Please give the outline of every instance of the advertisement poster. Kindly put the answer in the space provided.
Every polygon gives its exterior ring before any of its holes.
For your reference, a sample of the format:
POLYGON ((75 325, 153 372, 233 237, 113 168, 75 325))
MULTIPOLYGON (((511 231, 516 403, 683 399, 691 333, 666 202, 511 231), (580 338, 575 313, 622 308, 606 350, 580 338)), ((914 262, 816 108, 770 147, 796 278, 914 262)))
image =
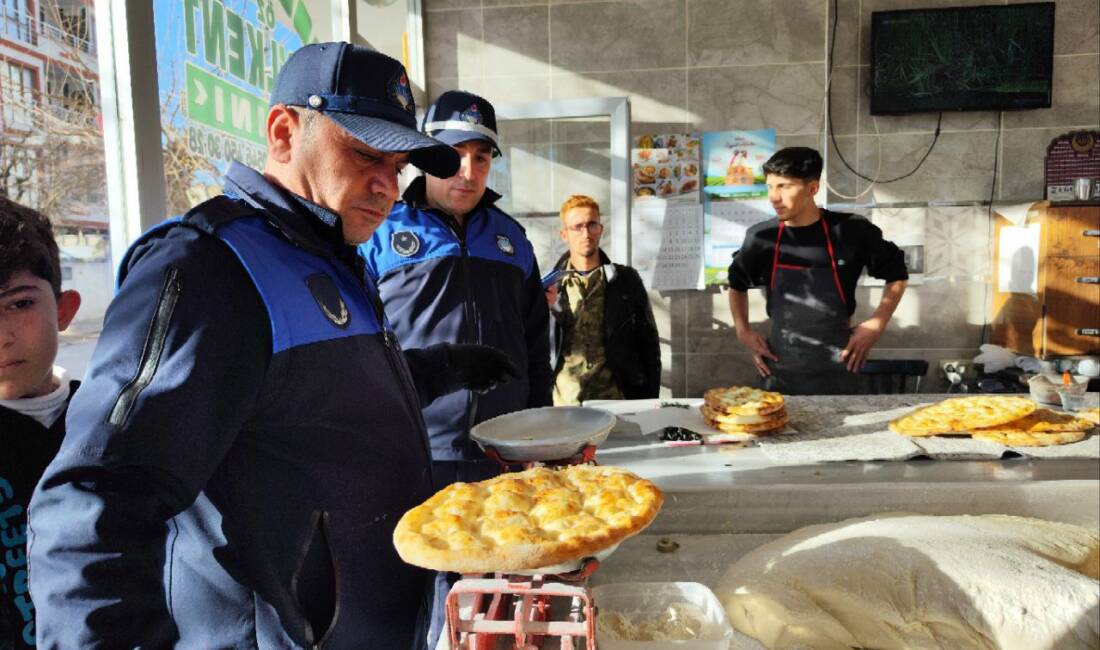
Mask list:
POLYGON ((732 255, 741 247, 745 233, 751 225, 775 217, 767 196, 763 165, 776 151, 775 129, 756 130, 711 132, 703 134, 704 197, 704 263, 706 284, 725 284, 732 255))
POLYGON ((767 193, 762 166, 776 151, 775 129, 761 129, 759 130, 710 132, 703 134, 704 191, 707 200, 767 197, 767 193))
POLYGON ((686 133, 641 135, 634 139, 631 157, 633 176, 634 201, 642 201, 654 199, 698 201, 700 184, 700 154, 701 142, 698 134, 686 133))
POLYGON ((292 52, 304 44, 320 40, 313 30, 318 20, 328 17, 311 15, 303 0, 155 0, 154 10, 158 64, 158 80, 164 129, 166 174, 171 185, 175 177, 191 184, 197 194, 216 192, 221 176, 234 159, 260 170, 266 154, 265 134, 268 100, 279 70, 292 52))
POLYGON ((728 270, 733 254, 741 248, 747 230, 754 224, 774 218, 775 213, 768 199, 752 199, 750 200, 708 200, 705 204, 704 220, 705 238, 704 256, 705 278, 706 284, 728 284, 728 270))

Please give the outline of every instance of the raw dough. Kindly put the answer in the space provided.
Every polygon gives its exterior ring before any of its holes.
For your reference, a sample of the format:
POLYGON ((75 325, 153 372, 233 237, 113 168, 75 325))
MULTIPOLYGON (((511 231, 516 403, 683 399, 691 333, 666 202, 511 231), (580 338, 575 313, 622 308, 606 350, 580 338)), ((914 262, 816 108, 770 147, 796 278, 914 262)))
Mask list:
POLYGON ((730 567, 715 590, 736 630, 759 639, 769 648, 795 649, 900 648, 997 648, 1022 650, 1100 648, 1100 535, 1094 530, 1036 519, 998 515, 968 516, 931 516, 892 514, 803 528, 752 551, 730 567))

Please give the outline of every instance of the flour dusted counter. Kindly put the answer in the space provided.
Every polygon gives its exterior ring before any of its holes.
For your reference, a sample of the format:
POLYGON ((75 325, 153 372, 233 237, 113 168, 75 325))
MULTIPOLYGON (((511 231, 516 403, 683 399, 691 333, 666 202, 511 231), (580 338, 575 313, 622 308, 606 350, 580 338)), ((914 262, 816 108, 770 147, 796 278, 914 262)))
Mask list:
MULTIPOLYGON (((1100 463, 1087 445, 1064 457, 1025 456, 1010 448, 974 448, 933 458, 918 445, 916 449, 874 441, 889 434, 902 443, 920 444, 887 431, 885 423, 908 408, 947 397, 942 395, 901 395, 893 396, 787 397, 794 432, 775 437, 776 446, 789 445, 793 450, 781 451, 752 443, 668 447, 653 434, 643 435, 638 427, 622 420, 596 455, 600 463, 620 466, 656 482, 666 493, 665 506, 647 531, 623 543, 593 578, 593 584, 651 581, 695 581, 715 589, 726 570, 744 555, 801 527, 890 512, 905 512, 932 515, 1009 514, 1077 525, 1095 530, 1100 524, 1100 463), (841 460, 858 448, 862 460, 841 460)), ((660 406, 656 402, 605 404, 601 407, 622 413, 642 413, 660 406)), ((739 635, 730 648, 760 647, 739 635)), ((1096 444, 1095 431, 1082 443, 1096 444)))

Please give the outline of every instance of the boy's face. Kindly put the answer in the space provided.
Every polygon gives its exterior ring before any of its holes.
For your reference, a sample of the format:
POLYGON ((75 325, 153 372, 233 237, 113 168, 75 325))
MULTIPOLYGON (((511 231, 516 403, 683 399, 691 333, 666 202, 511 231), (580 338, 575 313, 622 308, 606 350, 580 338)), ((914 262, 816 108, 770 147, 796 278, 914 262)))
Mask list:
POLYGON ((0 399, 9 400, 46 395, 53 389, 52 368, 58 347, 58 332, 67 328, 75 315, 80 303, 79 293, 68 290, 56 297, 49 282, 27 271, 21 271, 12 275, 6 284, 0 287, 0 399))

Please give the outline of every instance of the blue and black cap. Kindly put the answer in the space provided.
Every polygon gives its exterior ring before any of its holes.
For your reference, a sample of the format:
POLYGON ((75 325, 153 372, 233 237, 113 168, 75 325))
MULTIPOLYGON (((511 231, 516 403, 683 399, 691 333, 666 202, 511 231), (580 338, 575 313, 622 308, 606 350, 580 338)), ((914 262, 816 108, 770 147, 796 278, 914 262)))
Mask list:
POLYGON ((451 146, 472 140, 485 140, 492 146, 495 155, 501 154, 498 144, 497 125, 494 107, 485 99, 466 91, 455 90, 442 93, 428 108, 424 118, 423 131, 428 135, 451 146))
POLYGON ((446 178, 456 174, 460 164, 458 155, 449 145, 420 133, 416 128, 415 105, 410 83, 404 67, 400 62, 372 49, 343 42, 331 42, 306 45, 294 52, 281 69, 271 97, 271 105, 281 104, 309 108, 321 112, 366 145, 383 152, 409 152, 411 164, 434 176, 446 178))

